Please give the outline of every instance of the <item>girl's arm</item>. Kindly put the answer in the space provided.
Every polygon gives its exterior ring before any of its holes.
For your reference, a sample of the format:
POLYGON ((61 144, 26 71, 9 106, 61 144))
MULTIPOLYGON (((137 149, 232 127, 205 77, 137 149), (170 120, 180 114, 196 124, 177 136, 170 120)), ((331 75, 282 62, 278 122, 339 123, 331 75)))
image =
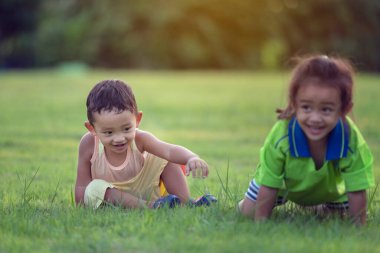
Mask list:
POLYGON ((92 180, 91 173, 91 166, 90 159, 91 159, 94 147, 94 139, 91 133, 86 133, 82 138, 79 145, 78 159, 77 170, 77 175, 75 187, 75 200, 76 204, 84 203, 84 193, 87 186, 92 180))
POLYGON ((186 174, 188 175, 191 170, 194 176, 201 176, 197 175, 199 171, 203 177, 208 176, 208 166, 206 162, 198 157, 195 153, 181 146, 168 143, 162 141, 157 138, 150 133, 144 131, 138 130, 136 133, 136 145, 140 151, 147 151, 147 152, 162 158, 170 162, 178 164, 186 164, 186 174))
POLYGON ((265 186, 261 185, 259 190, 256 203, 254 219, 257 221, 262 220, 264 220, 270 217, 276 200, 278 189, 265 186))
POLYGON ((366 216, 367 204, 366 193, 365 189, 360 191, 352 192, 347 193, 348 197, 349 205, 349 213, 350 215, 353 219, 355 224, 358 225, 364 225, 366 222, 366 216))

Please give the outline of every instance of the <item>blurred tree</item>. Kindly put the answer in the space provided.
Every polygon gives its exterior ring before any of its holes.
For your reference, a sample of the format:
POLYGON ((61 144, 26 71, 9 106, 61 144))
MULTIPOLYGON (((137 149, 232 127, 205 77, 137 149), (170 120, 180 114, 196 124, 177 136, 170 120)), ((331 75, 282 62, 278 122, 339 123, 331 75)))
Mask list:
POLYGON ((1 0, 0 5, 0 67, 52 66, 67 62, 82 62, 94 67, 117 68, 239 68, 274 68, 283 67, 287 59, 298 54, 318 52, 329 54, 338 54, 352 59, 362 69, 380 71, 380 1, 364 0, 322 0, 318 1, 280 0, 237 1, 233 0, 184 0, 180 1, 168 0, 128 0, 1 0))
POLYGON ((35 64, 35 46, 34 33, 37 28, 39 8, 40 0, 2 0, 0 3, 0 68, 21 68, 30 67, 35 64))
POLYGON ((92 14, 94 11, 91 0, 83 0, 79 1, 71 0, 53 0, 51 1, 45 1, 41 7, 39 28, 36 34, 36 54, 38 55, 37 62, 37 66, 49 66, 56 65, 63 62, 82 62, 87 63, 91 61, 95 55, 93 48, 93 43, 88 43, 88 33, 92 27, 92 14))
POLYGON ((211 0, 209 1, 194 1, 182 11, 182 15, 178 15, 175 19, 169 20, 165 25, 163 30, 164 38, 177 38, 170 41, 173 47, 168 48, 168 55, 175 60, 175 66, 183 68, 199 67, 214 68, 235 68, 260 67, 260 48, 263 47, 265 41, 268 34, 265 24, 265 20, 267 16, 265 2, 243 1, 238 2, 231 0, 219 1, 211 0))
POLYGON ((380 71, 380 46, 380 1, 364 0, 360 1, 352 0, 328 0, 312 1, 288 0, 282 2, 283 13, 278 18, 278 31, 281 37, 286 41, 287 49, 287 53, 286 58, 299 54, 315 52, 322 52, 328 54, 341 55, 352 59, 360 68, 375 71, 380 71))
POLYGON ((93 66, 106 67, 138 67, 161 68, 234 68, 260 67, 260 50, 264 45, 267 35, 267 29, 265 24, 268 14, 265 7, 265 1, 259 3, 248 1, 237 2, 230 0, 219 1, 213 0, 206 2, 198 0, 176 1, 122 1, 118 0, 108 1, 89 0, 85 1, 57 1, 45 1, 44 8, 44 18, 41 22, 38 34, 38 52, 40 65, 77 60, 86 62, 93 66))

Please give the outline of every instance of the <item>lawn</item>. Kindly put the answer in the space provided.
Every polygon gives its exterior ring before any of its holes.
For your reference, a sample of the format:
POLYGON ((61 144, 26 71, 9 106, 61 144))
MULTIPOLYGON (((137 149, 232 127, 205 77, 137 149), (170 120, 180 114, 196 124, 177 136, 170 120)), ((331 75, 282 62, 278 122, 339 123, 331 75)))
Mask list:
MULTIPOLYGON (((286 87, 289 76, 288 72, 229 72, 195 71, 174 72, 168 71, 112 71, 94 70, 68 71, 60 69, 19 72, 0 72, 0 179, 0 252, 346 252, 379 252, 380 206, 380 190, 371 190, 367 227, 356 228, 348 221, 335 218, 321 219, 291 206, 280 208, 269 222, 257 224, 238 215, 235 210, 236 202, 241 199, 253 174, 258 161, 258 153, 266 135, 276 120, 275 109, 286 105, 286 87), (122 79, 133 87, 139 108, 144 114, 140 128, 151 132, 163 140, 185 146, 198 154, 207 161, 210 167, 210 176, 205 180, 188 179, 194 198, 208 191, 219 198, 218 204, 208 208, 186 208, 171 210, 138 210, 130 211, 109 207, 96 211, 74 207, 72 195, 76 174, 77 149, 80 138, 86 131, 82 123, 86 120, 85 99, 92 86, 100 80, 113 78, 122 79)), ((378 110, 380 106, 380 76, 365 74, 360 74, 356 79, 354 111, 352 115, 372 150, 375 158, 375 177, 379 182, 380 136, 378 110)))

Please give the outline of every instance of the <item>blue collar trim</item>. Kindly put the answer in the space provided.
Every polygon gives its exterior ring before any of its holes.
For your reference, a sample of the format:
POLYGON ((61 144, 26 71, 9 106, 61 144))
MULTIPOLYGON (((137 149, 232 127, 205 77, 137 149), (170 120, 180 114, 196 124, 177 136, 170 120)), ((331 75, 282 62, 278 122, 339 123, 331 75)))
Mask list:
MULTIPOLYGON (((327 150, 325 159, 329 161, 334 160, 340 159, 346 157, 348 149, 349 135, 349 129, 348 124, 339 119, 338 123, 328 136, 327 150)), ((290 120, 288 127, 288 133, 291 156, 295 157, 311 157, 306 135, 304 133, 295 117, 290 120)))

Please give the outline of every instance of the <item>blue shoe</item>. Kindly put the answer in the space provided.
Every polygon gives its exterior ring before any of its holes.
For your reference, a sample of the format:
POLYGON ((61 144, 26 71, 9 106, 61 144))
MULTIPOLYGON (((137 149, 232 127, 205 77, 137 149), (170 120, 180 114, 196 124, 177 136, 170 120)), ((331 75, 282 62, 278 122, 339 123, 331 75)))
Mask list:
POLYGON ((217 200, 214 196, 210 194, 206 194, 198 198, 191 203, 195 206, 209 206, 213 203, 216 203, 217 201, 217 200))
POLYGON ((175 195, 169 194, 169 195, 162 197, 156 200, 153 206, 154 209, 156 209, 168 206, 170 208, 175 208, 175 207, 180 205, 181 202, 179 198, 175 195))

